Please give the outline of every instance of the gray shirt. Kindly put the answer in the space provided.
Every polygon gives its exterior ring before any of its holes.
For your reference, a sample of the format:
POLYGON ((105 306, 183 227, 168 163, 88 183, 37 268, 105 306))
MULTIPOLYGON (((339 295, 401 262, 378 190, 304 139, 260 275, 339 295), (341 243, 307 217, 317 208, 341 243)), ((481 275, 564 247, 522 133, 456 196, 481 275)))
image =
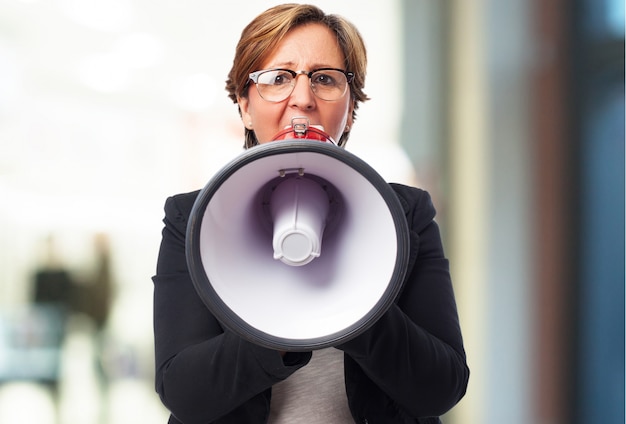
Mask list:
POLYGON ((313 352, 312 358, 308 365, 302 368, 285 380, 273 385, 269 420, 269 424, 335 424, 354 423, 349 408, 345 389, 344 376, 343 352, 334 348, 328 348, 313 352))

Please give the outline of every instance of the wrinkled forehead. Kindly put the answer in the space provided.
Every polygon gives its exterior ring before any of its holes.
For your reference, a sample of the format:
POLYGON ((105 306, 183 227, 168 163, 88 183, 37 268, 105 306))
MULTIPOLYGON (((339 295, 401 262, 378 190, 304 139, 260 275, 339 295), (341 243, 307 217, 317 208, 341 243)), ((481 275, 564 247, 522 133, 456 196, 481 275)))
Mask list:
POLYGON ((335 33, 325 25, 318 23, 300 24, 288 31, 272 50, 267 52, 261 61, 261 68, 284 68, 298 70, 303 69, 307 70, 326 67, 343 68, 345 64, 345 56, 340 46, 335 33))

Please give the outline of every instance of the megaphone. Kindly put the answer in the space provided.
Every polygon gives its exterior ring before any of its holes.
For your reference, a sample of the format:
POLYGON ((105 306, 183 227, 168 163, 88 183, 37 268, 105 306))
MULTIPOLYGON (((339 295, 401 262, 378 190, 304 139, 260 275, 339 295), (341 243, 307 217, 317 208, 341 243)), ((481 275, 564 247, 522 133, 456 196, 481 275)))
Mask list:
POLYGON ((249 341, 273 349, 287 351, 309 351, 337 345, 352 339, 372 326, 387 310, 399 294, 407 270, 409 253, 409 233, 403 209, 393 190, 373 168, 355 155, 336 145, 329 136, 326 143, 313 128, 299 128, 295 125, 280 140, 249 148, 221 169, 200 192, 193 206, 187 229, 186 248, 187 262, 194 286, 201 299, 222 325, 249 341), (314 139, 305 137, 310 131, 314 139))

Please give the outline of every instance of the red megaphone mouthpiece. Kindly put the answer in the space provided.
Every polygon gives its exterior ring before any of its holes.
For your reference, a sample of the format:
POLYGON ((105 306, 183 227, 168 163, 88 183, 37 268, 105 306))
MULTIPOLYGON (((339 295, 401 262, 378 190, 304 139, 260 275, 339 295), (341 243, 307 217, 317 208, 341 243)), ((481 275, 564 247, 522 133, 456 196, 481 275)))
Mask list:
POLYGON ((321 129, 315 126, 310 126, 308 118, 304 117, 294 117, 291 121, 291 126, 288 126, 273 137, 272 141, 300 139, 314 140, 331 143, 337 145, 330 135, 326 133, 321 129))

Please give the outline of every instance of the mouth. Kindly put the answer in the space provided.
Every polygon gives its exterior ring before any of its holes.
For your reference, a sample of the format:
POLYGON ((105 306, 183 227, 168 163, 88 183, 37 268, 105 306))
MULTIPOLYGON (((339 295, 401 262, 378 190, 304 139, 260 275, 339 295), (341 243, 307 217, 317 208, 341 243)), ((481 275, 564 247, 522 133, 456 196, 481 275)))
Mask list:
POLYGON ((275 135, 272 141, 284 140, 288 138, 305 139, 303 138, 328 142, 337 145, 337 143, 333 140, 331 136, 325 133, 323 125, 310 125, 308 117, 295 117, 291 119, 291 124, 284 127, 282 131, 275 135))
MULTIPOLYGON (((313 125, 308 125, 307 128, 315 128, 319 130, 324 131, 324 127, 322 125, 316 124, 311 124, 313 125)), ((294 125, 288 125, 283 128, 284 130, 294 128, 294 125)))
POLYGON ((291 124, 286 126, 282 129, 288 129, 293 128, 295 132, 305 132, 309 128, 315 128, 321 131, 325 131, 323 125, 317 124, 310 124, 309 118, 304 116, 298 116, 291 118, 291 124))

